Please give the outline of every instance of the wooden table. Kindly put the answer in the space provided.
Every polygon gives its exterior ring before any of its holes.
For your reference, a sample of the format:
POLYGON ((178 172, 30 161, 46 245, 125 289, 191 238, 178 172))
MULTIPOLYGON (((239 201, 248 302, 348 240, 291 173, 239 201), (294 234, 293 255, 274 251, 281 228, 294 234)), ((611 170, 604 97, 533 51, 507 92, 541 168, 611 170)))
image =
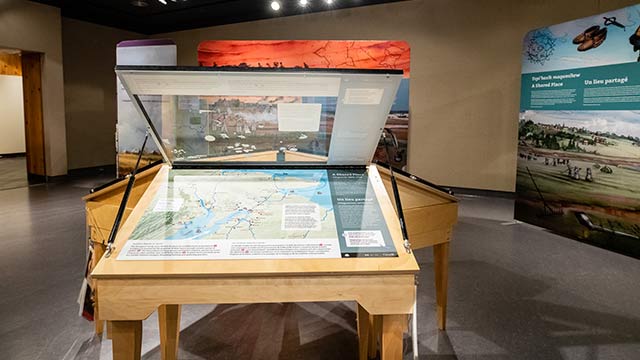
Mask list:
MULTIPOLYGON (((447 289, 448 279, 449 246, 452 236, 453 227, 457 221, 458 207, 458 201, 456 197, 450 194, 443 189, 413 175, 395 171, 399 191, 410 241, 414 250, 429 247, 433 247, 434 270, 436 297, 437 319, 438 329, 446 330, 447 289)), ((389 172, 386 168, 378 166, 379 171, 388 194, 392 194, 389 172)))
MULTIPOLYGON (((113 181, 93 190, 90 194, 86 195, 81 199, 85 202, 86 224, 86 231, 88 251, 92 252, 91 261, 88 265, 90 271, 96 266, 106 250, 106 245, 125 189, 128 181, 127 177, 113 181)), ((127 221, 126 220, 162 166, 163 165, 159 164, 141 170, 137 175, 135 184, 130 194, 128 203, 123 216, 123 221, 127 221)), ((100 321, 94 318, 95 328, 95 332, 99 335, 103 333, 104 325, 104 321, 100 321)), ((91 288, 95 288, 95 283, 91 283, 91 288)), ((96 301, 95 295, 93 300, 96 301)))
POLYGON ((141 350, 142 321, 158 309, 161 328, 161 351, 164 360, 176 358, 179 333, 180 304, 266 303, 285 302, 353 301, 358 303, 358 330, 360 342, 360 358, 365 359, 379 347, 382 359, 402 359, 402 336, 406 327, 407 317, 412 311, 415 295, 415 277, 419 268, 413 255, 404 251, 399 223, 376 167, 370 167, 369 175, 399 256, 391 258, 314 259, 197 261, 185 260, 147 261, 117 261, 117 256, 157 191, 167 181, 169 168, 163 166, 123 226, 115 242, 116 250, 110 258, 102 258, 93 271, 97 294, 97 318, 110 321, 114 359, 139 359, 141 350), (377 325, 381 330, 378 340, 377 325))

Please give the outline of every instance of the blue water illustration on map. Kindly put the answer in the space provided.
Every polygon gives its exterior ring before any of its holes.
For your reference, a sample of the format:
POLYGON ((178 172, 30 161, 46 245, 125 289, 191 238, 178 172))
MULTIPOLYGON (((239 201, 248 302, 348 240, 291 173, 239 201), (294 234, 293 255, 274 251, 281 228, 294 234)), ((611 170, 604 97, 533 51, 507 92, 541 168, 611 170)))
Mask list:
MULTIPOLYGON (((276 185, 277 191, 262 201, 272 203, 284 200, 286 196, 293 195, 304 198, 326 210, 323 221, 329 212, 333 211, 333 203, 329 183, 327 170, 270 170, 244 169, 242 170, 222 170, 218 175, 227 176, 240 174, 266 174, 276 185), (287 180, 302 180, 311 181, 318 184, 316 186, 287 188, 287 180), (282 197, 273 196, 277 194, 282 197)), ((181 225, 178 230, 165 238, 169 240, 180 240, 205 238, 209 235, 218 232, 222 226, 234 221, 237 225, 244 222, 249 223, 253 210, 244 208, 239 209, 212 223, 217 214, 215 206, 207 206, 205 199, 195 192, 194 194, 198 199, 198 204, 205 211, 202 215, 192 218, 181 225)), ((259 181, 269 181, 265 179, 259 181)))
POLYGON ((256 172, 261 172, 271 174, 273 180, 289 178, 297 178, 305 180, 315 181, 319 183, 319 185, 305 188, 299 188, 293 189, 281 188, 280 192, 284 195, 288 193, 293 193, 298 196, 302 196, 312 202, 317 204, 323 208, 329 210, 333 208, 333 204, 330 191, 328 184, 328 178, 326 170, 319 171, 299 170, 275 171, 271 170, 269 171, 259 170, 256 172))
POLYGON ((203 204, 203 208, 207 211, 204 215, 195 218, 187 222, 176 232, 172 235, 167 237, 167 240, 173 240, 196 239, 204 237, 208 234, 214 233, 218 231, 220 227, 235 219, 240 222, 245 221, 247 216, 249 216, 249 212, 243 209, 236 211, 217 221, 213 225, 207 226, 215 216, 215 211, 211 208, 205 208, 203 204), (206 231, 202 231, 202 229, 206 229, 206 231), (241 217, 243 214, 245 218, 241 217))

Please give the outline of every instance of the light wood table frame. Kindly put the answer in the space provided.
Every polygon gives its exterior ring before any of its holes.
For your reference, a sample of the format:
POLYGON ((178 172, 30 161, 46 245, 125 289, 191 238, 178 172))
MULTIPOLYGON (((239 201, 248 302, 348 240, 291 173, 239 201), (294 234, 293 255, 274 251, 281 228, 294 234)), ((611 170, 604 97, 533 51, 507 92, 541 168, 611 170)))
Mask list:
MULTIPOLYGON (((397 182, 410 241, 414 250, 429 247, 433 248, 434 269, 437 317, 437 325, 440 330, 446 330, 446 312, 447 306, 449 250, 453 227, 457 221, 458 207, 458 201, 456 197, 435 187, 426 184, 412 176, 406 176, 396 172, 397 182)), ((389 170, 383 167, 378 167, 381 176, 388 193, 392 194, 389 170)))
POLYGON ((415 299, 415 277, 419 268, 413 255, 404 251, 399 223, 376 167, 369 167, 369 176, 397 250, 399 257, 387 258, 253 260, 217 260, 118 261, 117 256, 158 190, 168 179, 169 167, 163 166, 123 226, 115 242, 116 250, 110 258, 102 258, 92 273, 98 297, 97 309, 98 319, 109 321, 113 343, 113 358, 117 360, 126 359, 140 359, 141 353, 142 321, 159 309, 161 337, 161 352, 164 359, 176 359, 179 332, 180 304, 204 304, 345 301, 356 301, 358 305, 358 328, 360 343, 360 359, 366 359, 379 349, 382 360, 402 359, 402 336, 415 299))
MULTIPOLYGON (((128 181, 128 178, 123 178, 83 197, 82 199, 85 203, 86 223, 86 231, 88 251, 93 253, 89 267, 90 271, 96 266, 106 250, 106 245, 121 201, 128 181)), ((126 220, 162 166, 159 164, 142 171, 137 174, 136 180, 123 215, 123 221, 127 221, 126 220)), ((96 316, 97 311, 94 307, 94 324, 96 334, 101 335, 104 329, 104 321, 99 321, 96 316)), ((95 289, 95 282, 91 280, 91 288, 95 289)), ((97 297, 94 295, 94 303, 97 303, 97 297)))

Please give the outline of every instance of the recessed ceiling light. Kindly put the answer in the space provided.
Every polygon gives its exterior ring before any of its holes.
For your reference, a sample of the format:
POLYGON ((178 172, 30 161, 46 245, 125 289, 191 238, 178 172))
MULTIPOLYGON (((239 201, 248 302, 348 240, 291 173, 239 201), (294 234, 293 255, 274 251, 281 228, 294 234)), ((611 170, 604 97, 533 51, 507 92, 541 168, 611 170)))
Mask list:
POLYGON ((307 0, 300 0, 299 3, 300 6, 304 7, 308 5, 309 1, 307 0))
POLYGON ((130 2, 133 6, 140 7, 147 7, 149 5, 147 1, 141 0, 134 0, 130 2))
POLYGON ((325 0, 327 4, 332 4, 333 2, 333 0, 325 0))
POLYGON ((270 5, 273 10, 276 11, 280 10, 281 6, 279 2, 277 1, 272 1, 270 5))

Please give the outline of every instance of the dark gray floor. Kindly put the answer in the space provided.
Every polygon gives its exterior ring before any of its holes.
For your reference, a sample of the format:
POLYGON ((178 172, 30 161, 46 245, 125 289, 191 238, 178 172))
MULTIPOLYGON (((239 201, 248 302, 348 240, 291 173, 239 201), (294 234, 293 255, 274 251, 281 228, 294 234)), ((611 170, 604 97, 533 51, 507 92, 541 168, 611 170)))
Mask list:
MULTIPOLYGON (((448 332, 438 332, 435 325, 432 259, 429 249, 416 251, 421 267, 419 294, 419 324, 421 359, 640 359, 640 261, 612 253, 544 232, 532 226, 510 222, 512 203, 506 199, 464 196, 461 201, 460 221, 456 228, 451 254, 448 332)), ((82 276, 85 255, 83 204, 79 198, 101 179, 76 179, 65 183, 0 191, 0 359, 110 359, 111 341, 92 337, 93 325, 78 317, 75 301, 82 276)), ((232 306, 184 306, 180 348, 180 359, 356 359, 355 316, 352 303, 306 303, 232 306)), ((157 324, 155 315, 144 323, 143 359, 159 359, 157 324)))
POLYGON ((26 159, 24 156, 14 157, 4 157, 0 156, 0 190, 10 189, 28 186, 27 175, 26 159))

